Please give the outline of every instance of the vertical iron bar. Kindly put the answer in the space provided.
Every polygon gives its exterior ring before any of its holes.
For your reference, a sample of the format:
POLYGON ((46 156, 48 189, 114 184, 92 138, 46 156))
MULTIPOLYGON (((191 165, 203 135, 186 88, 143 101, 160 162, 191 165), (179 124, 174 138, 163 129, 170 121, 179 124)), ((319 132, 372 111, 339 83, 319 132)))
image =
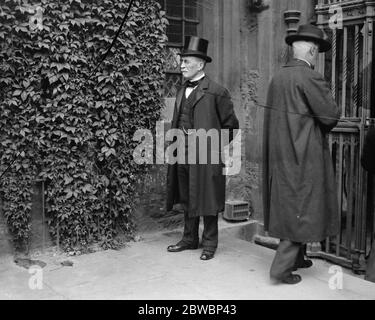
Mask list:
MULTIPOLYGON (((360 151, 363 148, 366 119, 368 117, 370 108, 369 103, 369 96, 371 93, 371 88, 369 84, 371 75, 369 68, 371 65, 371 55, 372 43, 371 39, 372 35, 372 25, 370 21, 366 21, 363 30, 364 34, 363 51, 363 68, 364 66, 363 75, 363 106, 361 112, 360 135, 360 151)), ((366 206, 366 196, 364 192, 366 188, 366 174, 362 168, 358 165, 358 191, 357 196, 358 202, 356 213, 357 213, 356 222, 356 234, 355 249, 357 253, 356 262, 359 263, 360 259, 361 251, 363 251, 363 240, 364 236, 363 233, 366 233, 366 219, 364 219, 364 214, 366 206)))
POLYGON ((358 110, 358 103, 359 105, 358 96, 358 92, 359 86, 358 88, 359 80, 359 36, 360 30, 359 25, 355 25, 354 48, 354 66, 353 97, 353 104, 354 102, 353 109, 353 117, 359 117, 358 110))
POLYGON ((342 117, 346 117, 346 103, 347 85, 348 67, 347 63, 348 61, 348 27, 344 27, 343 40, 343 57, 342 61, 343 65, 342 64, 343 69, 342 80, 342 117))
POLYGON ((185 0, 182 0, 182 45, 184 48, 185 42, 185 18, 186 20, 185 13, 185 0))
POLYGON ((347 255, 347 259, 351 260, 352 228, 353 205, 354 196, 353 191, 354 177, 355 151, 355 137, 352 133, 351 137, 350 146, 350 151, 349 174, 349 178, 348 199, 349 199, 348 204, 347 216, 346 227, 346 239, 347 255))
MULTIPOLYGON (((333 159, 333 133, 330 133, 329 136, 329 145, 331 158, 333 159)), ((330 239, 328 236, 325 241, 325 252, 328 253, 329 253, 330 245, 330 239)), ((337 175, 337 167, 336 163, 334 164, 335 168, 335 175, 337 175)))
POLYGON ((331 79, 332 83, 331 83, 333 98, 334 96, 335 101, 337 101, 337 85, 336 81, 337 77, 336 75, 337 61, 337 29, 334 29, 332 32, 332 81, 331 79))
MULTIPOLYGON (((367 64, 366 62, 367 70, 366 77, 367 82, 366 91, 366 119, 363 116, 362 120, 362 124, 363 128, 361 138, 364 145, 364 136, 365 132, 364 128, 366 121, 371 115, 371 111, 372 103, 371 99, 372 91, 372 81, 373 47, 373 21, 369 19, 367 25, 368 27, 366 36, 367 40, 367 64)), ((360 241, 360 249, 363 254, 366 250, 366 238, 367 200, 367 173, 361 170, 363 174, 361 175, 363 188, 361 194, 362 205, 361 210, 361 222, 362 235, 360 241)))
POLYGON ((342 215, 342 192, 343 188, 342 184, 343 178, 342 180, 343 172, 343 133, 340 133, 339 140, 339 149, 338 156, 339 160, 338 177, 338 185, 339 205, 339 228, 340 232, 336 238, 336 255, 339 256, 340 254, 340 245, 342 233, 341 219, 342 215))

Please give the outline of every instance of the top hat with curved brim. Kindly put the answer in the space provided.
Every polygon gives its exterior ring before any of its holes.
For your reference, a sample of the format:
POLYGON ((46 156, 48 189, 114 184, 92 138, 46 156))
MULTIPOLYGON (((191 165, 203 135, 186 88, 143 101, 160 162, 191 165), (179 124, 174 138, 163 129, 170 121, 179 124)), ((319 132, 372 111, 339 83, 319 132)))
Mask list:
POLYGON ((287 44, 291 46, 293 42, 302 40, 309 41, 316 43, 319 45, 319 52, 325 52, 331 49, 331 42, 327 41, 324 33, 321 29, 315 26, 310 24, 305 24, 307 25, 300 25, 296 33, 291 35, 287 36, 285 40, 287 44))
POLYGON ((207 56, 208 41, 204 39, 194 36, 187 36, 185 39, 185 44, 184 48, 180 54, 181 57, 185 57, 190 56, 198 57, 204 60, 208 63, 212 61, 211 57, 207 56))

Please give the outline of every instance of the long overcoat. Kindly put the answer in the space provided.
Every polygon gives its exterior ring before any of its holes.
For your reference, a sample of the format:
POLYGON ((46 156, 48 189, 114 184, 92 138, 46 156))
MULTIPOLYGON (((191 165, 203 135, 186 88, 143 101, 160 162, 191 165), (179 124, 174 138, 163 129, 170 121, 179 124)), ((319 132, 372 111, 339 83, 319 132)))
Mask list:
POLYGON ((338 200, 332 160, 329 148, 327 135, 332 128, 336 126, 340 115, 338 107, 332 97, 331 91, 321 74, 311 69, 306 62, 294 59, 290 62, 275 75, 270 84, 264 122, 264 146, 263 183, 264 217, 265 229, 271 236, 290 241, 304 243, 321 241, 328 236, 336 235, 338 231, 338 200))
POLYGON ((361 163, 365 170, 372 174, 375 174, 375 128, 371 127, 367 133, 365 139, 364 145, 361 158, 361 163))
MULTIPOLYGON (((369 172, 369 174, 375 175, 375 128, 371 127, 366 135, 361 159, 362 166, 369 172)), ((375 282, 375 231, 374 229, 373 238, 374 240, 372 246, 369 257, 367 261, 365 279, 369 281, 375 282)))
MULTIPOLYGON (((224 163, 220 160, 220 164, 210 164, 210 158, 211 151, 208 143, 208 164, 189 164, 189 202, 188 213, 190 217, 203 216, 214 216, 223 211, 225 202, 225 191, 226 179, 223 173, 224 163)), ((191 116, 192 123, 195 130, 203 129, 207 131, 211 129, 228 129, 233 136, 233 130, 239 128, 239 123, 234 111, 233 104, 228 90, 211 80, 206 75, 196 89, 196 97, 192 107, 191 116)), ((180 197, 178 187, 177 164, 168 165, 167 184, 167 210, 172 210, 173 205, 180 203, 180 197)), ((171 127, 172 129, 177 128, 178 120, 181 109, 182 96, 185 92, 184 86, 177 95, 171 127)), ((221 150, 217 150, 220 155, 221 150)))

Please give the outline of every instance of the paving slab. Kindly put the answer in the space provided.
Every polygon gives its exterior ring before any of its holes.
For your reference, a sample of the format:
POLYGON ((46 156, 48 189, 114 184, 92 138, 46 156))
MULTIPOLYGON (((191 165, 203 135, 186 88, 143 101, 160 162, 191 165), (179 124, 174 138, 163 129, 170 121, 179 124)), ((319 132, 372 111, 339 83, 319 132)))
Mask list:
POLYGON ((342 274, 342 289, 338 285, 334 291, 332 287, 332 278, 337 270, 332 264, 316 258, 311 268, 298 271, 304 280, 296 285, 274 284, 269 280, 269 270, 275 251, 238 238, 236 230, 231 226, 220 229, 219 246, 214 259, 207 261, 200 261, 201 249, 170 254, 166 249, 168 245, 175 243, 181 238, 182 230, 144 234, 140 242, 132 242, 120 250, 111 250, 64 258, 73 262, 73 266, 61 266, 60 262, 63 257, 39 256, 38 259, 47 263, 42 272, 42 289, 30 290, 30 270, 15 265, 11 258, 0 261, 0 299, 32 299, 41 300, 80 299, 163 300, 295 300, 352 300, 375 299, 375 284, 367 281, 344 270, 342 274))

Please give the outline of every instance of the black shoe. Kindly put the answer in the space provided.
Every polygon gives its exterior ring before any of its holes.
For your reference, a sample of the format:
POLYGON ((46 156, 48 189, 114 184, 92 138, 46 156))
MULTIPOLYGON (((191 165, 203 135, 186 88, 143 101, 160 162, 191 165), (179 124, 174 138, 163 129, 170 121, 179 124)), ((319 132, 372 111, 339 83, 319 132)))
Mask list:
POLYGON ((299 283, 302 279, 300 275, 295 274, 291 274, 285 277, 286 278, 281 279, 281 282, 287 284, 295 284, 299 283))
POLYGON ((296 271, 297 269, 304 268, 310 268, 313 264, 312 260, 303 260, 303 262, 301 263, 296 264, 294 267, 293 271, 296 271))
POLYGON ((198 249, 198 245, 183 245, 178 244, 174 245, 171 245, 167 247, 168 252, 180 252, 186 250, 193 250, 198 249))
POLYGON ((208 251, 203 251, 200 257, 200 259, 205 261, 210 260, 213 258, 214 258, 214 254, 216 253, 208 251))

